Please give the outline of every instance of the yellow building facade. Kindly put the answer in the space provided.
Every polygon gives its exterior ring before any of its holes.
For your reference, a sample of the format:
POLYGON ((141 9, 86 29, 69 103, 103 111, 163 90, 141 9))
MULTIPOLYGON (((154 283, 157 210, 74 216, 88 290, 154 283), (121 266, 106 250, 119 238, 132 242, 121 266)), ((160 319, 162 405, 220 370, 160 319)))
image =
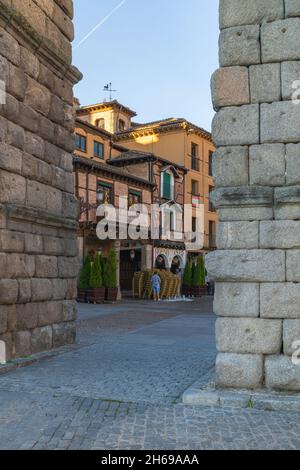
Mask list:
MULTIPOLYGON (((131 121, 137 114, 129 108, 122 105, 116 101, 106 102, 80 108, 76 113, 79 119, 102 130, 105 134, 110 135, 112 143, 108 149, 106 140, 103 161, 113 158, 117 153, 114 147, 120 146, 128 149, 151 153, 188 169, 184 183, 184 204, 204 204, 204 223, 205 235, 203 252, 215 249, 216 245, 216 227, 218 220, 218 215, 209 200, 209 195, 214 187, 212 175, 212 156, 215 149, 210 133, 202 128, 191 123, 184 119, 172 118, 145 124, 137 124, 131 121)), ((197 209, 193 209, 193 230, 196 231, 195 218, 197 209)))
POLYGON ((116 134, 115 141, 131 149, 147 151, 168 159, 187 168, 188 172, 185 178, 185 204, 193 204, 197 203, 204 204, 205 218, 205 234, 204 251, 215 249, 216 245, 216 225, 218 221, 218 217, 217 213, 212 205, 209 201, 209 194, 213 190, 214 186, 212 175, 212 156, 215 148, 212 142, 211 134, 203 129, 183 119, 169 119, 158 122, 142 125, 134 125, 130 128, 116 134))

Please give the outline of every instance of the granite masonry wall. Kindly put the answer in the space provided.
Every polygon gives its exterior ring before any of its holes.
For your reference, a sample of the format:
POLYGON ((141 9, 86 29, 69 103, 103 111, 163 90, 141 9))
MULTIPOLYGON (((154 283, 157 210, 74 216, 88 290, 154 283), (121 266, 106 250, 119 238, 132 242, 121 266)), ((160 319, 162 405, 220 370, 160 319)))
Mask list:
POLYGON ((75 341, 74 321, 76 316, 76 280, 78 269, 76 236, 77 224, 77 202, 73 194, 72 157, 74 146, 73 84, 81 78, 80 74, 71 64, 71 42, 73 38, 73 9, 72 0, 0 0, 0 79, 6 90, 6 102, 0 105, 0 340, 5 342, 8 360, 57 347, 75 341))
POLYGON ((210 276, 216 280, 215 312, 218 316, 216 330, 218 354, 216 369, 218 386, 254 389, 262 387, 275 390, 300 391, 300 366, 292 361, 292 355, 299 348, 300 334, 300 107, 299 101, 300 91, 300 0, 220 0, 220 69, 212 76, 212 93, 214 106, 217 112, 213 124, 213 138, 217 148, 214 156, 213 169, 217 188, 213 195, 213 202, 219 208, 218 251, 208 256, 207 262, 210 276))

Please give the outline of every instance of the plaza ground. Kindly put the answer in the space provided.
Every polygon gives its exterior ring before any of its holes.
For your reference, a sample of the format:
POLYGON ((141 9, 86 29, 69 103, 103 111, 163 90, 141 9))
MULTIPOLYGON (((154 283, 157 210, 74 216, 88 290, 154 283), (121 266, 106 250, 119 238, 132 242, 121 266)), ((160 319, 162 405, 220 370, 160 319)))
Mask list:
POLYGON ((0 449, 164 449, 300 449, 300 417, 298 413, 276 412, 224 408, 184 406, 181 401, 182 394, 190 385, 209 374, 214 367, 215 355, 214 326, 215 318, 212 313, 212 302, 210 298, 204 298, 193 303, 159 303, 126 301, 121 304, 98 306, 80 306, 78 325, 78 341, 76 345, 62 350, 54 356, 24 368, 0 376, 0 449))

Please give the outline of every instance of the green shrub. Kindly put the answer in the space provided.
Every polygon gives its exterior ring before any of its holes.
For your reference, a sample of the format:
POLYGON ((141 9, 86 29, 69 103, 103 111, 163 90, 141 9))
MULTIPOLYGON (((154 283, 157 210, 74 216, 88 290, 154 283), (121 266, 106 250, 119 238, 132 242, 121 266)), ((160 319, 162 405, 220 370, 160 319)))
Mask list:
POLYGON ((82 266, 80 274, 79 283, 78 287, 81 289, 88 289, 90 286, 91 265, 91 260, 90 256, 86 256, 84 260, 83 266, 82 266))
POLYGON ((109 254, 104 267, 104 286, 107 288, 114 288, 118 287, 117 284, 117 255, 115 251, 116 250, 110 250, 109 254))
POLYGON ((193 286, 204 286, 205 284, 205 264, 203 256, 199 256, 196 263, 195 268, 193 275, 193 286))
POLYGON ((102 267, 101 258, 101 254, 97 253, 94 261, 92 264, 90 276, 90 287, 96 289, 103 287, 102 267))
POLYGON ((183 285, 187 286, 191 286, 192 284, 192 267, 190 262, 187 262, 185 268, 183 278, 183 285))

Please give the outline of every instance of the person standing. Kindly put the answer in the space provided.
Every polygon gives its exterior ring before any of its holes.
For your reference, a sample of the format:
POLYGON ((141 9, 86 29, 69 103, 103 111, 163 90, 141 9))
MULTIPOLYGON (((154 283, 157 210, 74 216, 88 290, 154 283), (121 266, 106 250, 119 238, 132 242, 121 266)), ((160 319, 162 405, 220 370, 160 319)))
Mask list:
POLYGON ((151 285, 154 298, 154 302, 155 300, 156 302, 160 300, 161 280, 160 276, 156 273, 154 273, 151 279, 151 285))

